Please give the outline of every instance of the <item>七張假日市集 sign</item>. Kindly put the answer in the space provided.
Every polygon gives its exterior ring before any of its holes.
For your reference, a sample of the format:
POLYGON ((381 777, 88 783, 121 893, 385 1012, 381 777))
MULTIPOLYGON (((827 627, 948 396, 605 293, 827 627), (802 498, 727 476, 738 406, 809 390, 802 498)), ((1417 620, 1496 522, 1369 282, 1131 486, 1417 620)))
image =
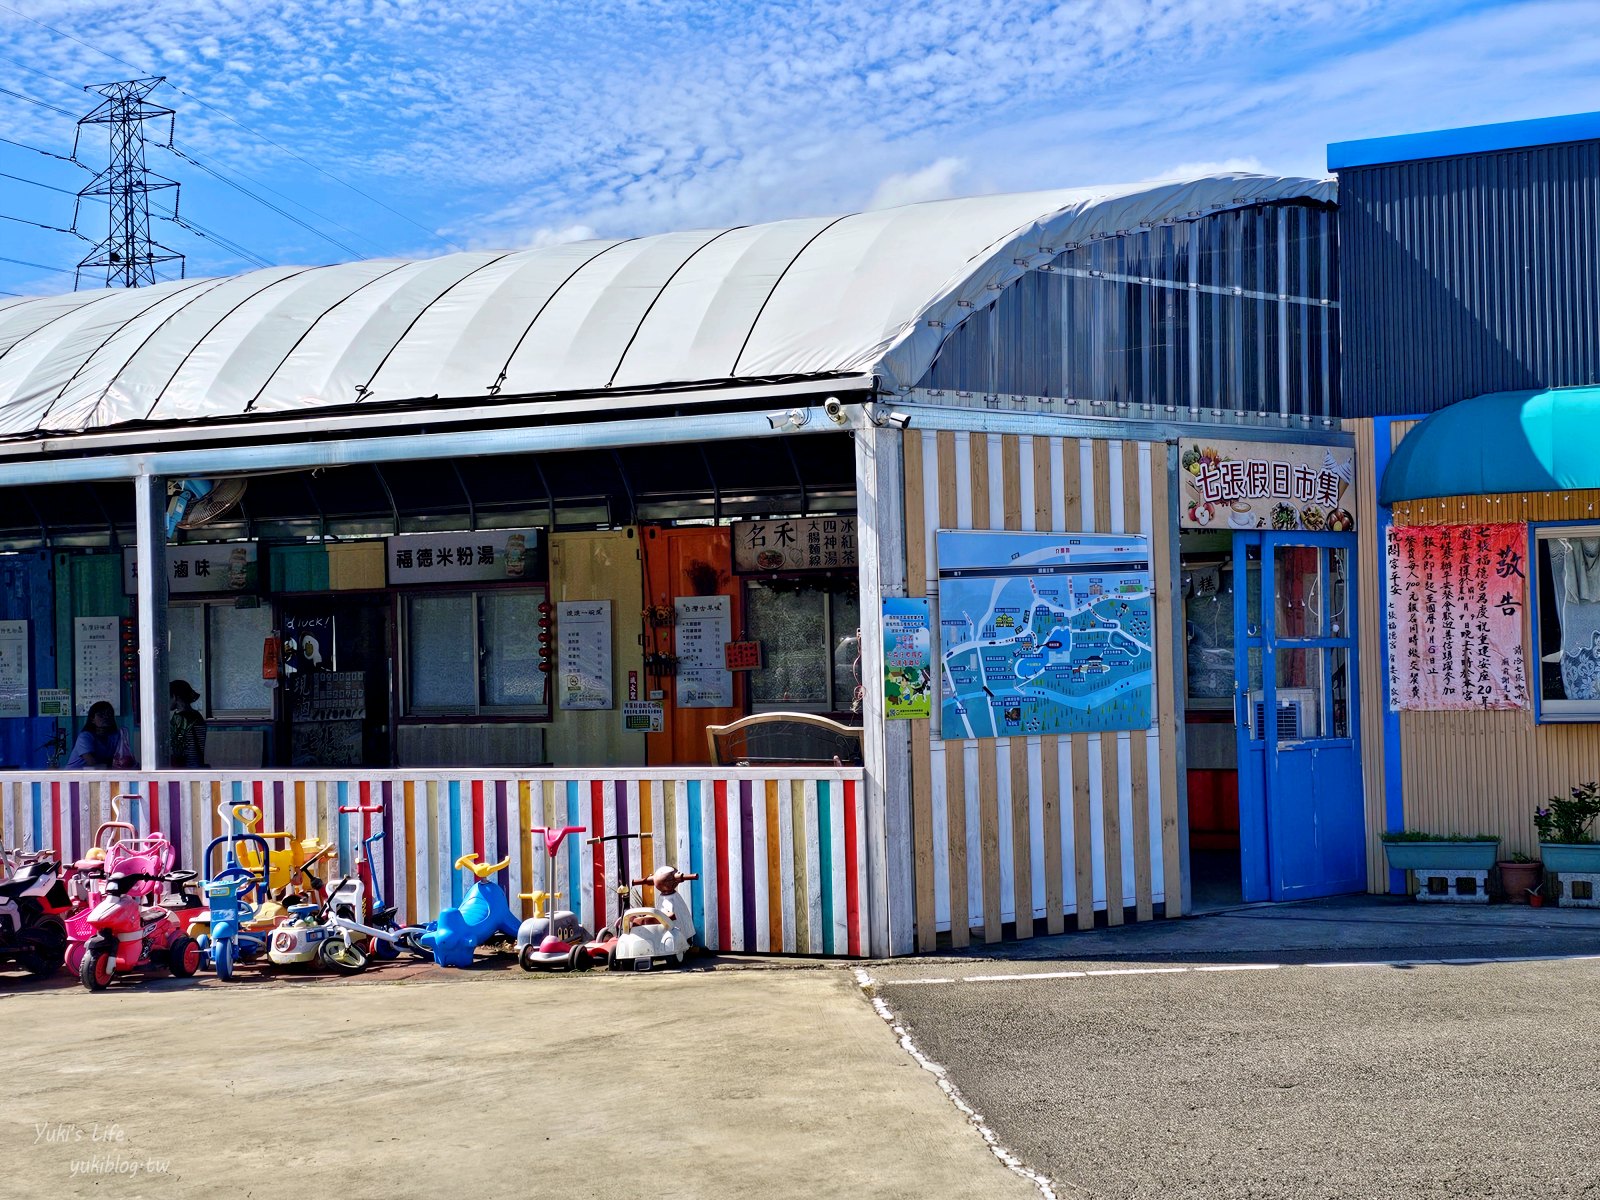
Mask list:
POLYGON ((1180 519, 1183 528, 1225 528, 1268 531, 1349 532, 1356 528, 1349 492, 1354 480, 1354 453, 1352 448, 1183 438, 1179 443, 1180 519))

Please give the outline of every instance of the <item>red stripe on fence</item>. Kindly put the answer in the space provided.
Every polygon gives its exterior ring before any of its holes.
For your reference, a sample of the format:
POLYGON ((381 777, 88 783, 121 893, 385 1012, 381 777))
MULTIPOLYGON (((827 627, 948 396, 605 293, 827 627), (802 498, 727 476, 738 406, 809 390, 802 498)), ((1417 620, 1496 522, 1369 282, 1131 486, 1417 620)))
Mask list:
POLYGON ((843 869, 845 873, 847 914, 847 954, 853 957, 861 957, 859 879, 857 870, 858 856, 858 830, 856 800, 856 783, 848 780, 844 782, 845 863, 836 865, 835 869, 843 869))

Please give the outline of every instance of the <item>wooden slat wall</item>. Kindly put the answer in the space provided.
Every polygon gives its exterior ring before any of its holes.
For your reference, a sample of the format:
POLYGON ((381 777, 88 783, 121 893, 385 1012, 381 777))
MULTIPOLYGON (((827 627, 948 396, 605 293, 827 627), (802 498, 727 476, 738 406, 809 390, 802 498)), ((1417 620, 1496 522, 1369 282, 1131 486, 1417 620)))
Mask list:
MULTIPOLYGON (((1532 808, 1580 783, 1600 778, 1600 724, 1535 724, 1532 706, 1523 710, 1479 712, 1401 712, 1401 756, 1406 827, 1434 832, 1490 833, 1502 838, 1501 852, 1538 854, 1532 808)), ((1395 504, 1391 515, 1396 526, 1419 525, 1600 520, 1600 490, 1580 490, 1441 498, 1395 504)), ((1529 689, 1537 686, 1530 606, 1524 610, 1524 658, 1530 666, 1529 689)), ((1395 446, 1412 425, 1398 421, 1391 426, 1395 446)))
POLYGON ((1386 824, 1384 747, 1386 696, 1383 685, 1381 654, 1382 620, 1380 601, 1382 577, 1374 443, 1374 422, 1369 419, 1347 421, 1344 426, 1356 435, 1354 501, 1358 541, 1356 570, 1362 771, 1367 837, 1367 876, 1369 893, 1386 893, 1388 874, 1380 838, 1386 824))
MULTIPOLYGON (((927 743, 913 730, 912 797, 918 948, 933 948, 937 931, 949 930, 951 945, 1000 940, 1002 924, 1014 924, 1016 936, 1062 931, 1070 914, 1080 928, 1092 927, 1097 907, 1115 924, 1131 909, 1138 920, 1150 919, 1159 903, 1178 916, 1181 873, 1178 850, 1175 706, 1169 698, 1159 704, 1157 724, 1151 732, 951 741, 939 737, 937 704, 927 743)), ((934 534, 939 529, 977 529, 1141 531, 1152 538, 1157 638, 1156 697, 1172 695, 1170 534, 1167 525, 1167 446, 1161 444, 910 430, 905 436, 908 591, 930 597, 937 643, 938 587, 934 534)))

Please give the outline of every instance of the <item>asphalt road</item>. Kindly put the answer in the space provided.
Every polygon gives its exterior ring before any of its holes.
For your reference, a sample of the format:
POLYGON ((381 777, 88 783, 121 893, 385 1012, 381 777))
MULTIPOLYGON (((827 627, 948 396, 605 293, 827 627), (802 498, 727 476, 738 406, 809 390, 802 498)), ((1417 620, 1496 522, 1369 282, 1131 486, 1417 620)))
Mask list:
POLYGON ((1158 964, 970 961, 875 966, 876 991, 923 1053, 937 1062, 1004 1144, 1066 1197, 1407 1197, 1600 1197, 1600 1002, 1600 961, 1394 966, 1381 965, 1182 969, 1170 960, 1158 964), (1072 972, 1082 976, 969 981, 967 977, 1072 972))

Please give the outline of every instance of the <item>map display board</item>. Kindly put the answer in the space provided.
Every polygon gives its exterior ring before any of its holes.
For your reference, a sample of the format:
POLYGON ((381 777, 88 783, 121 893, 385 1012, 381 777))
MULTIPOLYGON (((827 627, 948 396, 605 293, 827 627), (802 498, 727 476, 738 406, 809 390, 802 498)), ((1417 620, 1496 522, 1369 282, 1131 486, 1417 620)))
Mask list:
POLYGON ((947 739, 1042 735, 1150 728, 1152 715, 1153 635, 1149 539, 1133 534, 938 531, 937 543, 942 676, 942 736, 947 739))

